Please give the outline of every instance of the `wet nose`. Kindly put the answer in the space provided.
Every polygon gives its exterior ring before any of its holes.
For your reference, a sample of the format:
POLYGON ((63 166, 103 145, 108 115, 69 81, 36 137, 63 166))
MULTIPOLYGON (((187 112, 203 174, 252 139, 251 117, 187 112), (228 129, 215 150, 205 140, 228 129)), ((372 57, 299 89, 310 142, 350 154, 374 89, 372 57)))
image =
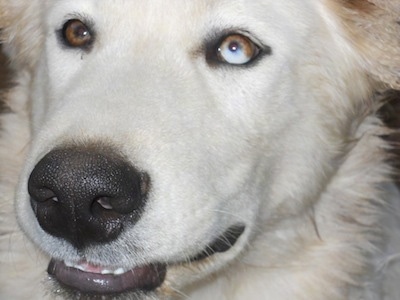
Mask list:
POLYGON ((106 243, 116 239, 121 233, 125 226, 131 225, 137 221, 145 204, 150 182, 149 176, 144 172, 140 172, 123 157, 111 149, 105 149, 82 147, 72 147, 53 150, 43 157, 35 167, 30 176, 28 183, 28 191, 30 195, 33 210, 41 227, 50 234, 67 240, 79 249, 95 243, 106 243))

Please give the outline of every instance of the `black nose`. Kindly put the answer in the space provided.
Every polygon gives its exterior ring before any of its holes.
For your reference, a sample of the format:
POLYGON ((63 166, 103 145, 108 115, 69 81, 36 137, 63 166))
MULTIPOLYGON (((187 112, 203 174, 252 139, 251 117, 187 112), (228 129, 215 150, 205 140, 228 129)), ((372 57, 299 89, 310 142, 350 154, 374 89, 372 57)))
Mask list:
POLYGON ((30 176, 28 184, 28 190, 31 197, 31 204, 40 225, 49 234, 66 239, 79 249, 95 243, 107 243, 117 238, 126 225, 132 224, 137 220, 144 205, 150 182, 148 175, 137 170, 120 155, 110 149, 90 147, 71 147, 51 151, 36 165, 30 176))

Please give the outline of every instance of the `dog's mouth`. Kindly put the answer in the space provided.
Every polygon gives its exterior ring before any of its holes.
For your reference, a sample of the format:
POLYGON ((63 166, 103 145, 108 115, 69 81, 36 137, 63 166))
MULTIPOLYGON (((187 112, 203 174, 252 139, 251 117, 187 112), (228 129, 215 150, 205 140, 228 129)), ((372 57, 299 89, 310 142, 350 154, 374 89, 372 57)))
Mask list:
MULTIPOLYGON (((167 272, 167 263, 157 263, 136 267, 127 271, 121 267, 113 268, 97 266, 83 260, 77 263, 71 263, 53 259, 49 262, 48 273, 59 281, 63 285, 77 291, 88 294, 118 294, 133 291, 153 291, 162 285, 165 279, 167 272)), ((217 253, 225 252, 232 248, 244 231, 245 227, 241 225, 231 227, 217 238, 211 244, 198 254, 192 257, 190 263, 197 261, 201 261, 217 253)))
POLYGON ((165 278, 166 272, 166 265, 160 264, 156 264, 139 267, 134 268, 128 271, 123 270, 122 268, 112 269, 91 265, 89 262, 83 261, 77 264, 70 264, 65 262, 52 259, 48 267, 48 273, 56 278, 62 284, 70 288, 75 289, 88 294, 108 294, 121 293, 133 290, 138 290, 149 291, 154 289, 161 285, 165 278))

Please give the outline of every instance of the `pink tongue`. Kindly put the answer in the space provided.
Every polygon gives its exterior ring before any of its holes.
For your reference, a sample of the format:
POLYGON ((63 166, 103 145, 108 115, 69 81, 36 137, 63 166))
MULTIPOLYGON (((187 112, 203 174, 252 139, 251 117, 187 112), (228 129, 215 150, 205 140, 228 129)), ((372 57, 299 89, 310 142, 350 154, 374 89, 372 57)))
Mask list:
POLYGON ((150 291, 155 289, 163 283, 166 275, 166 266, 161 264, 149 265, 135 268, 123 274, 119 275, 108 274, 104 275, 100 274, 102 269, 98 267, 90 265, 86 263, 87 267, 86 272, 70 267, 66 266, 64 262, 55 260, 54 259, 50 261, 48 268, 48 273, 56 278, 61 284, 84 293, 93 294, 114 294, 137 290, 143 290, 150 291))

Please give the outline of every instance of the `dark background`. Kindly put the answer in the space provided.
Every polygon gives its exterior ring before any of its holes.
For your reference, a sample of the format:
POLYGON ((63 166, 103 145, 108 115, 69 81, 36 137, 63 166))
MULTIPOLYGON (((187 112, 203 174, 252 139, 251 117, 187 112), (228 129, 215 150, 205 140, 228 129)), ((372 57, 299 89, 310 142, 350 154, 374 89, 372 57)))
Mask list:
MULTIPOLYGON (((6 85, 7 80, 8 82, 8 72, 7 72, 5 67, 6 63, 6 60, 3 55, 0 54, 0 88, 4 88, 6 85)), ((1 47, 0 50, 1 52, 1 47)))

